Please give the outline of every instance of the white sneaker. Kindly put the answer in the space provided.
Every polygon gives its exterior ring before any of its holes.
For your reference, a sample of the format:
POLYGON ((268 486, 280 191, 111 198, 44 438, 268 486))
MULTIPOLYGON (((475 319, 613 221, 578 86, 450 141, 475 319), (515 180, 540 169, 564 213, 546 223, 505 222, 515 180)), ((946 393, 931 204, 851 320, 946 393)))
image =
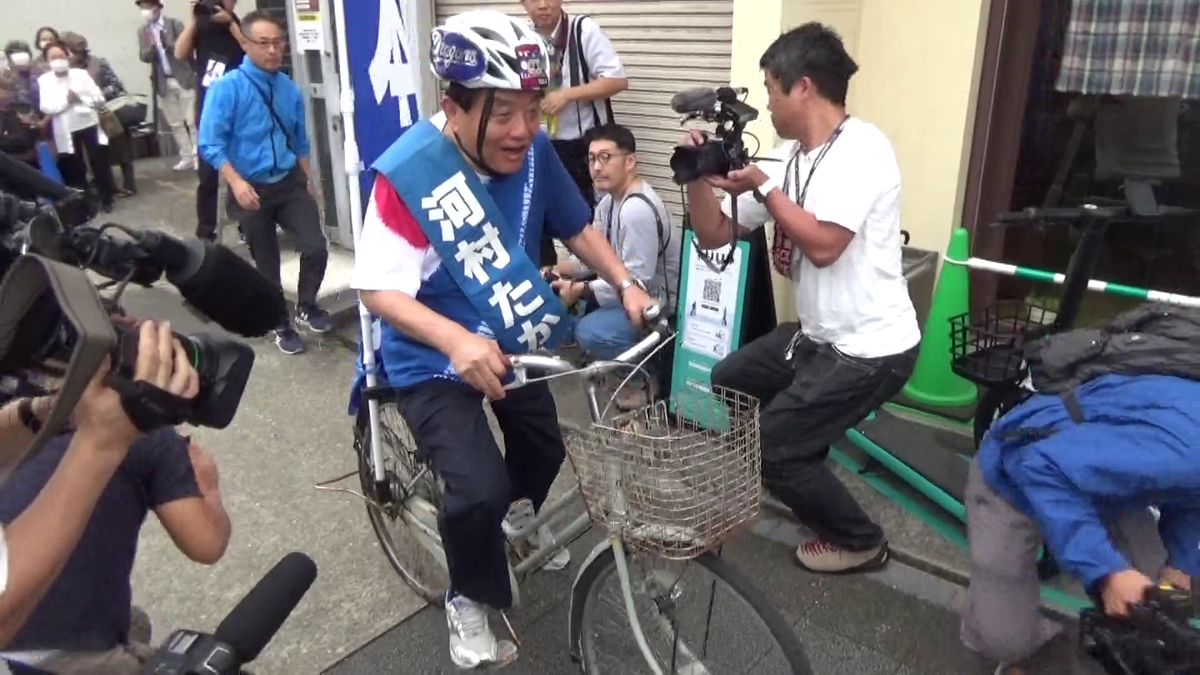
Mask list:
POLYGON ((173 166, 173 171, 179 171, 194 170, 196 165, 196 160, 193 158, 184 158, 173 166))
MULTIPOLYGON (((531 500, 523 498, 511 504, 502 526, 504 533, 510 538, 533 522, 536 516, 531 500)), ((529 555, 532 556, 545 547, 555 547, 557 543, 548 525, 543 524, 538 530, 527 539, 530 549, 529 555)), ((543 569, 554 571, 565 569, 570 562, 570 551, 563 548, 550 557, 543 565, 543 569)))
POLYGON ((489 626, 486 607, 460 595, 445 602, 445 609, 449 633, 450 656, 455 665, 464 669, 473 669, 486 664, 494 664, 505 665, 516 658, 516 647, 510 641, 497 641, 489 626))

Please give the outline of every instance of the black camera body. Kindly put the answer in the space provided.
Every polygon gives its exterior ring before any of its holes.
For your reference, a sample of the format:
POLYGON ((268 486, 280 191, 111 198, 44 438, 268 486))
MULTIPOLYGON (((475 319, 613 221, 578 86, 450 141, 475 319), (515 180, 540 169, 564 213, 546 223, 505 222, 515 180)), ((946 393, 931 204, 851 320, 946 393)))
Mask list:
POLYGON ((174 631, 162 646, 143 666, 141 672, 147 675, 236 675, 241 672, 235 656, 229 648, 218 641, 214 636, 196 631, 182 629, 174 631))
POLYGON ((198 0, 197 4, 193 8, 193 14, 198 17, 203 16, 212 16, 218 10, 224 8, 220 0, 198 0))
POLYGON ((747 124, 758 118, 758 110, 741 100, 740 96, 745 91, 728 87, 722 87, 715 90, 697 90, 693 92, 682 92, 673 99, 672 106, 677 112, 686 113, 685 121, 699 119, 716 124, 715 132, 704 144, 694 147, 677 147, 670 160, 674 181, 678 184, 683 185, 707 176, 723 176, 732 171, 749 165, 750 157, 746 150, 743 136, 747 124))

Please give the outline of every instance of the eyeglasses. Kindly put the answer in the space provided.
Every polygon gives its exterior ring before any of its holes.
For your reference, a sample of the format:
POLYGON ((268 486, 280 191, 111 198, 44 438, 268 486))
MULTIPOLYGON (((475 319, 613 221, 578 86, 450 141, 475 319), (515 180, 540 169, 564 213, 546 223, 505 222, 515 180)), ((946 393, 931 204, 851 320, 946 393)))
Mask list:
POLYGON ((629 153, 612 153, 606 151, 594 154, 588 153, 587 160, 588 167, 598 163, 601 166, 605 166, 615 157, 627 155, 629 153))
POLYGON ((286 43, 286 39, 263 39, 259 40, 250 40, 252 43, 265 50, 276 49, 282 50, 286 43))

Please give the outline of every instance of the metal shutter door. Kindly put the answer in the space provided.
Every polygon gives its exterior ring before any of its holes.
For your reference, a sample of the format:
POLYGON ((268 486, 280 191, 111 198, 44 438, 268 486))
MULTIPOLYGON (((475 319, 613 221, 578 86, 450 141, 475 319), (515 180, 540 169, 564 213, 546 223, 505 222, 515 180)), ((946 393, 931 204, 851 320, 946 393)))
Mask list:
MULTIPOLYGON (((733 0, 569 0, 564 7, 570 14, 588 14, 602 27, 618 52, 630 83, 630 88, 613 99, 615 120, 633 130, 637 141, 642 173, 652 184, 674 214, 677 225, 682 223, 682 208, 679 189, 670 178, 669 159, 675 144, 682 135, 679 118, 669 107, 670 97, 685 88, 726 84, 730 80, 733 13, 733 0)), ((498 0, 436 0, 436 15, 439 25, 449 16, 470 10, 491 9, 526 18, 520 2, 498 0)))

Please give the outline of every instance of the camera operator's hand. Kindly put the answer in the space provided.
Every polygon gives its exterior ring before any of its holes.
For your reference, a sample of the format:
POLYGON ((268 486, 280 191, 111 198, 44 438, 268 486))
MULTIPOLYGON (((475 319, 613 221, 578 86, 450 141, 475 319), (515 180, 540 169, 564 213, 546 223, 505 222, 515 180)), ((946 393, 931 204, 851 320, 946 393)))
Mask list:
POLYGON ((1141 602, 1144 598, 1145 590, 1153 585, 1152 580, 1136 570, 1129 569, 1109 575, 1101 583, 1101 595, 1103 600, 1105 613, 1110 616, 1119 617, 1128 617, 1130 605, 1141 602))
MULTIPOLYGON (((140 325, 137 361, 133 379, 146 381, 173 394, 186 398, 194 398, 199 392, 198 374, 191 366, 182 345, 172 335, 169 322, 158 323, 146 321, 140 325)), ((126 415, 118 393, 103 383, 111 368, 111 361, 106 359, 91 380, 72 413, 73 421, 79 435, 91 437, 102 446, 120 452, 123 457, 130 443, 142 435, 126 415)))
POLYGON ((218 4, 213 10, 211 18, 212 21, 217 24, 226 25, 230 24, 232 20, 232 15, 225 9, 223 5, 218 4))
POLYGON ((709 184, 730 194, 736 195, 756 189, 768 182, 769 178, 758 166, 752 165, 745 168, 732 171, 724 178, 714 176, 706 178, 709 184))
POLYGON ((230 186, 238 203, 245 209, 251 211, 258 210, 260 206, 259 197, 256 191, 248 182, 243 179, 232 182, 230 186))
POLYGON ((497 342, 465 331, 462 338, 454 341, 454 346, 448 354, 452 366, 468 383, 492 400, 504 399, 505 392, 500 380, 510 369, 510 363, 501 350, 497 342))
POLYGON ((690 129, 685 135, 679 144, 682 147, 699 147, 708 141, 706 132, 700 129, 690 129))

